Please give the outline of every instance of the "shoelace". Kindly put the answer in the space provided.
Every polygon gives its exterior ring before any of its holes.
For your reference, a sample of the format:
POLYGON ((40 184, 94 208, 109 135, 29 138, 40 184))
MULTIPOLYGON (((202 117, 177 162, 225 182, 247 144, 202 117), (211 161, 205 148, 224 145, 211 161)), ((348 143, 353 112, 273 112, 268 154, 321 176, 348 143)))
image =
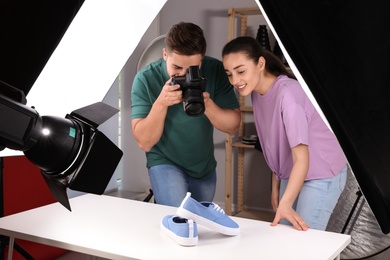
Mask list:
POLYGON ((218 204, 212 203, 213 207, 213 209, 224 214, 225 214, 224 210, 217 205, 218 204))

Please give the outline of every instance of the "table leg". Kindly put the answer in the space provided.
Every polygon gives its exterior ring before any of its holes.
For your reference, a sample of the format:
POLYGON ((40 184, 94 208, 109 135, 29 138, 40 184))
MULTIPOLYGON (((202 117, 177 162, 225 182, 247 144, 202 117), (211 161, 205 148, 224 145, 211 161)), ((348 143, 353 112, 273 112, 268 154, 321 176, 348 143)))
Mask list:
POLYGON ((9 240, 8 255, 8 260, 12 260, 13 255, 14 243, 14 237, 10 237, 9 240))

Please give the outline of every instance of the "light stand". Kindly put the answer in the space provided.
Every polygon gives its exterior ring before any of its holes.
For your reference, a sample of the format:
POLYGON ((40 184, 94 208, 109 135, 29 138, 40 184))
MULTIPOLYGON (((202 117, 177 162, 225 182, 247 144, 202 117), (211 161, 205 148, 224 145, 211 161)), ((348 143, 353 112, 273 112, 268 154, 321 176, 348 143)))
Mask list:
POLYGON ((360 200, 360 199, 362 196, 363 195, 360 189, 356 192, 357 197, 351 210, 349 215, 348 216, 344 226, 341 232, 343 234, 344 234, 349 224, 354 212, 355 212, 357 206, 360 200))

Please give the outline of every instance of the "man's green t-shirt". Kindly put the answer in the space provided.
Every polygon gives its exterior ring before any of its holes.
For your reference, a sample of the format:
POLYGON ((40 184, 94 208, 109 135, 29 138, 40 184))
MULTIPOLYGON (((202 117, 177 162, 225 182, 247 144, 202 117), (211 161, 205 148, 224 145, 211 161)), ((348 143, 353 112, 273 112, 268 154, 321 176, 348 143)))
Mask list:
MULTIPOLYGON (((200 178, 208 176, 216 167, 217 164, 214 155, 213 126, 205 115, 195 117, 189 116, 185 113, 182 103, 169 107, 165 121, 164 129, 161 137, 158 143, 148 152, 146 152, 147 162, 147 167, 164 164, 172 164, 182 168, 188 174, 195 178, 200 178)), ((162 59, 148 65, 136 74, 134 79, 132 89, 132 119, 139 118, 145 118, 149 113, 153 104, 156 100, 161 92, 162 88, 169 79, 166 68, 166 62, 162 59)), ((239 107, 239 104, 233 88, 229 82, 225 71, 221 62, 214 58, 205 56, 202 61, 200 73, 206 80, 206 91, 210 94, 210 98, 221 108, 235 109, 239 107)))

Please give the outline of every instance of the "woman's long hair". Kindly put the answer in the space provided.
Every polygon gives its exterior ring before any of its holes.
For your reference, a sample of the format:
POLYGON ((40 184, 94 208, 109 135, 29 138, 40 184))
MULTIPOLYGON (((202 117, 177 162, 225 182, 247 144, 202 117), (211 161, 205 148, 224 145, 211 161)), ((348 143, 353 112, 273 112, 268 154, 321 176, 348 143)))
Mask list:
POLYGON ((234 53, 243 53, 256 64, 261 56, 266 60, 265 67, 266 71, 277 77, 281 75, 285 75, 291 78, 296 79, 294 75, 290 72, 287 69, 281 60, 271 52, 267 50, 262 48, 255 38, 248 36, 241 36, 232 40, 225 45, 222 51, 222 57, 229 54, 234 53))

